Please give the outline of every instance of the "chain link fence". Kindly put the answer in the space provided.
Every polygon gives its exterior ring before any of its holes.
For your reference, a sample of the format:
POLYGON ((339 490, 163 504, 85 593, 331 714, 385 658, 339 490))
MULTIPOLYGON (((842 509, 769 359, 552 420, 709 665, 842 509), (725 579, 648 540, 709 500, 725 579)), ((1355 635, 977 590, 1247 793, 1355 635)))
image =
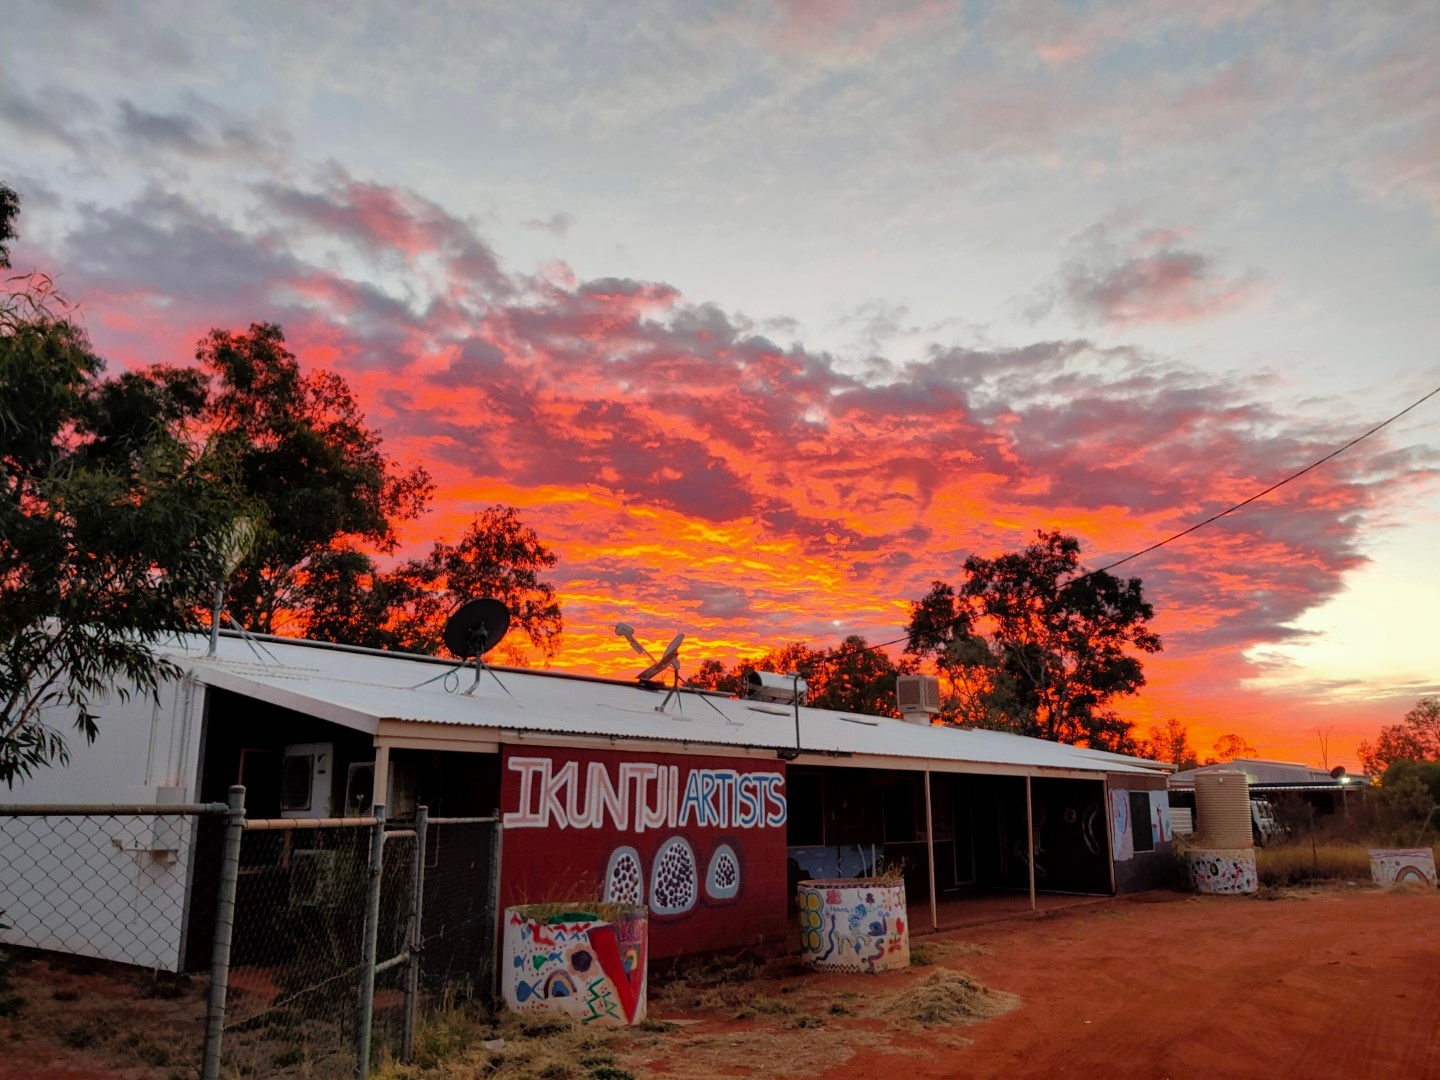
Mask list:
POLYGON ((426 838, 421 967, 422 989, 433 1000, 490 1000, 496 991, 495 974, 500 832, 497 818, 430 818, 426 838))
MULTIPOLYGON (((267 1078, 364 1076, 381 1057, 408 1060, 418 1019, 431 1004, 493 995, 499 826, 496 818, 428 819, 422 807, 415 822, 386 823, 383 818, 243 820, 243 789, 232 789, 232 806, 0 807, 0 947, 34 966, 86 957, 133 967, 113 969, 112 979, 134 979, 136 969, 176 973, 189 1007, 169 1009, 175 1025, 163 1056, 187 1075, 267 1078), (194 985, 185 973, 209 970, 210 982, 194 985)), ((134 1041, 133 1024, 116 1025, 118 1039, 134 1041)), ((103 1042, 88 1049, 127 1055, 103 1042)))
MULTIPOLYGON (((168 1069, 192 1076, 201 1063, 207 1029, 208 987, 185 973, 208 968, 211 953, 190 953, 192 908, 197 899, 215 913, 219 876, 199 873, 199 865, 220 866, 227 822, 240 820, 225 804, 176 805, 0 807, 0 987, 0 1011, 24 1023, 26 1031, 78 1054, 99 1056, 122 1067, 168 1069), (49 1008, 27 1010, 27 999, 45 993, 49 1008), (125 1002, 123 1023, 117 1019, 117 1003, 125 1002)), ((18 1055, 12 1041, 0 1059, 18 1055)))
POLYGON ((343 1076, 355 1074, 357 1021, 366 913, 370 888, 369 862, 373 822, 358 820, 321 828, 300 828, 310 823, 288 820, 247 822, 240 848, 223 1042, 225 1070, 255 1077, 292 1075, 343 1076))

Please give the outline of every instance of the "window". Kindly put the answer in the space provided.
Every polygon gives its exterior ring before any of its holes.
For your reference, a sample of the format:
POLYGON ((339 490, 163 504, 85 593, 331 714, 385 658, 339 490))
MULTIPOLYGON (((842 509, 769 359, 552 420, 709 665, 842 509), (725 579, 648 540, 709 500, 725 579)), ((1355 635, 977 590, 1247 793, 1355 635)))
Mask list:
POLYGON ((1154 845, 1151 821, 1151 806, 1150 793, 1146 791, 1129 791, 1132 839, 1135 853, 1154 851, 1154 845))

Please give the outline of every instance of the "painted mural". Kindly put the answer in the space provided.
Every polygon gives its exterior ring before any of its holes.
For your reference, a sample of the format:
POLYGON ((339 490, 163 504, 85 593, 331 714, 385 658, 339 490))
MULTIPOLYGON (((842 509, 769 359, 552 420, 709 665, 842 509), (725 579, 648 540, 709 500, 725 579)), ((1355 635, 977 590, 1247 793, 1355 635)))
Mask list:
POLYGON ((1213 894, 1249 894, 1257 891, 1258 881, 1254 849, 1217 850, 1191 849, 1186 856, 1192 886, 1197 892, 1213 894))
POLYGON ((1433 888, 1437 886, 1437 874, 1433 851, 1428 848, 1408 849, 1373 849, 1369 851, 1372 880, 1383 887, 1407 884, 1427 886, 1433 888))
POLYGON ((647 1009, 648 955, 647 914, 644 908, 623 909, 608 920, 601 912, 582 910, 555 912, 551 906, 529 905, 505 909, 501 978, 503 998, 513 1012, 545 1011, 562 1013, 584 1024, 622 1026, 643 1021, 647 1009))
POLYGON ((504 753, 502 781, 502 903, 512 905, 585 895, 614 903, 646 906, 650 913, 650 945, 653 956, 666 957, 709 949, 737 948, 783 938, 787 931, 786 823, 789 814, 783 764, 771 759, 753 760, 682 754, 645 756, 635 751, 509 748, 504 753))
POLYGON ((802 959, 814 969, 855 973, 870 973, 909 966, 910 957, 904 883, 835 880, 801 882, 798 891, 802 959))
POLYGON ((1128 861, 1134 857, 1134 843, 1131 822, 1131 809, 1128 790, 1112 790, 1110 794, 1111 804, 1110 821, 1113 857, 1116 862, 1128 861))
POLYGON ((1153 790, 1149 792, 1150 804, 1150 821, 1153 845, 1157 847, 1162 843, 1172 842, 1173 836, 1170 815, 1168 790, 1153 790))

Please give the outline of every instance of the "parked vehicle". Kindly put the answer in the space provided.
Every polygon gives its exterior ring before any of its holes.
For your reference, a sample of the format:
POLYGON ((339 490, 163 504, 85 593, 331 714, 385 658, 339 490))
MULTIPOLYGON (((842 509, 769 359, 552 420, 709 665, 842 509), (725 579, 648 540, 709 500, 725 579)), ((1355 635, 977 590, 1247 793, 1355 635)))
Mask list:
POLYGON ((1264 798, 1252 798, 1250 802, 1253 834, 1255 843, 1260 846, 1283 839, 1286 830, 1276 817, 1272 805, 1264 798))

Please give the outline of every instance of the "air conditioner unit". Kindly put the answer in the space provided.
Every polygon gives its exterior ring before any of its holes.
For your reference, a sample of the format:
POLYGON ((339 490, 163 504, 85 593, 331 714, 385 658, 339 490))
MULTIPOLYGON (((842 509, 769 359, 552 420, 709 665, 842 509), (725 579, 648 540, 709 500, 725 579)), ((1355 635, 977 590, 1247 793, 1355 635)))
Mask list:
POLYGON ((898 676, 896 688, 897 708, 907 721, 928 723, 928 718, 940 712, 940 695, 938 679, 932 676, 910 674, 898 676))
POLYGON ((286 818, 326 818, 331 816, 334 748, 333 742, 286 745, 282 758, 280 785, 281 817, 286 818))
POLYGON ((788 705, 798 703, 803 703, 808 687, 806 680, 795 676, 759 671, 750 671, 746 677, 745 696, 750 699, 771 702, 788 705))

